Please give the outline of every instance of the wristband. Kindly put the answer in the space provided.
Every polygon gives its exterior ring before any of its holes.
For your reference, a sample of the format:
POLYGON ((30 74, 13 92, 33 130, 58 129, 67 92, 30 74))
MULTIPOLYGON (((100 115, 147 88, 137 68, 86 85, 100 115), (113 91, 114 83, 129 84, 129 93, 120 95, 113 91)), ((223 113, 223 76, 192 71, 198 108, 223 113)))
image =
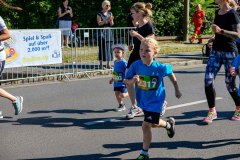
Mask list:
POLYGON ((224 30, 222 28, 220 32, 222 34, 224 34, 224 30))

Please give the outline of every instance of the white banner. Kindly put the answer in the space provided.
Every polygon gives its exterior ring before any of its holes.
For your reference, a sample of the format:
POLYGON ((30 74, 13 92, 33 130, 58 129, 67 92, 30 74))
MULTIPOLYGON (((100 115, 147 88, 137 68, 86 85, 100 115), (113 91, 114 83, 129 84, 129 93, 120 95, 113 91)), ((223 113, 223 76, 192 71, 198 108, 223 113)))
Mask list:
POLYGON ((42 65, 62 63, 61 37, 61 31, 59 30, 10 30, 11 34, 11 39, 8 40, 4 42, 5 51, 7 56, 5 69, 6 68, 18 67, 27 66, 31 66, 42 65))

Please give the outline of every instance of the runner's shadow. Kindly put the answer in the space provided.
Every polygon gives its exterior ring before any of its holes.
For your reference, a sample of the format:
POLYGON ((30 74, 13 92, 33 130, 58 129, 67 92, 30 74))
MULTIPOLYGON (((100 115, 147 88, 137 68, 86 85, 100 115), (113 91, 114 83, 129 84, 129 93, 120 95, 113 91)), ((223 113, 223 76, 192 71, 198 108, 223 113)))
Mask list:
MULTIPOLYGON (((205 159, 203 158, 192 158, 190 159, 193 160, 228 160, 238 158, 240 157, 240 154, 234 154, 230 155, 226 155, 210 158, 205 159)), ((151 158, 151 160, 189 160, 190 158, 151 158)))
POLYGON ((115 109, 111 109, 95 110, 85 110, 69 109, 63 109, 59 110, 41 110, 28 112, 28 114, 36 114, 49 113, 53 113, 68 114, 79 114, 94 113, 102 113, 111 112, 115 111, 115 109))
MULTIPOLYGON (((240 139, 228 139, 224 140, 204 141, 195 142, 189 141, 185 141, 165 142, 160 142, 156 143, 156 142, 151 144, 151 148, 164 148, 174 150, 181 148, 200 149, 202 150, 214 148, 226 146, 235 144, 238 145, 240 144, 240 139)), ((113 149, 118 149, 116 150, 123 149, 122 151, 113 152, 107 155, 104 156, 109 157, 119 156, 123 154, 127 154, 127 153, 141 150, 142 143, 129 143, 127 144, 107 144, 103 145, 104 148, 113 149)), ((212 160, 219 159, 219 157, 231 158, 234 157, 240 157, 240 154, 236 154, 234 155, 227 155, 216 157, 211 158, 212 160)), ((175 158, 177 159, 179 159, 180 158, 175 158)), ((170 158, 173 159, 175 159, 174 158, 170 158)), ((166 158, 161 158, 164 159, 166 158)))
POLYGON ((89 155, 77 155, 73 156, 59 157, 44 158, 28 159, 23 159, 26 160, 122 160, 119 158, 101 158, 105 155, 101 154, 91 154, 89 155))
MULTIPOLYGON (((115 152, 108 154, 100 154, 84 155, 80 155, 61 157, 41 158, 30 159, 33 160, 49 160, 47 159, 56 160, 107 160, 122 160, 119 158, 111 158, 117 156, 121 156, 122 154, 126 154, 130 152, 136 151, 140 151, 142 143, 129 143, 127 144, 107 144, 103 145, 104 148, 111 149, 123 149, 125 150, 115 152)), ((172 142, 168 142, 152 143, 151 148, 159 148, 176 149, 181 148, 202 149, 209 149, 219 147, 221 147, 234 144, 240 144, 240 139, 229 139, 225 140, 219 140, 204 142, 200 141, 198 142, 184 141, 172 142)), ((240 154, 234 154, 230 155, 226 155, 210 158, 208 158, 208 160, 217 160, 222 159, 226 160, 240 157, 240 154)), ((189 158, 167 158, 161 157, 163 158, 150 158, 153 160, 189 160, 189 158)), ((207 160, 203 158, 202 158, 191 158, 191 160, 207 160)))
POLYGON ((132 127, 141 126, 142 122, 143 121, 131 121, 125 119, 127 118, 123 117, 112 117, 106 120, 107 119, 101 118, 86 119, 68 118, 63 118, 47 116, 43 116, 43 117, 22 118, 15 121, 5 121, 5 123, 13 123, 13 125, 34 125, 49 128, 54 128, 73 127, 80 127, 87 130, 90 129, 119 129, 128 127, 132 127), (96 122, 97 123, 92 123, 92 122, 96 122))
MULTIPOLYGON (((196 111, 186 112, 181 113, 184 115, 180 116, 173 116, 176 120, 176 124, 179 125, 191 124, 195 124, 201 126, 205 125, 207 124, 203 123, 203 118, 207 115, 207 111, 206 110, 202 111, 204 110, 200 111, 196 111), (192 119, 197 119, 195 120, 192 119)), ((218 114, 218 118, 215 120, 214 121, 226 120, 227 119, 229 120, 232 116, 233 115, 233 111, 218 111, 217 114, 218 114)))

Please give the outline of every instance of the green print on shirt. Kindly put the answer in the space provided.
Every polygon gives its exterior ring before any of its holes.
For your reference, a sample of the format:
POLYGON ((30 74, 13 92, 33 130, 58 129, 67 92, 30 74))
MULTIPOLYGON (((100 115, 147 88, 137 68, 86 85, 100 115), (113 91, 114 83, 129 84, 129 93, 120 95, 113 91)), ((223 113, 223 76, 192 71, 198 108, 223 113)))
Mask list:
POLYGON ((157 89, 159 85, 159 81, 157 76, 145 76, 139 75, 139 82, 137 83, 137 87, 144 90, 155 90, 157 89))
POLYGON ((122 82, 123 80, 123 73, 119 72, 113 72, 113 80, 116 82, 122 82))

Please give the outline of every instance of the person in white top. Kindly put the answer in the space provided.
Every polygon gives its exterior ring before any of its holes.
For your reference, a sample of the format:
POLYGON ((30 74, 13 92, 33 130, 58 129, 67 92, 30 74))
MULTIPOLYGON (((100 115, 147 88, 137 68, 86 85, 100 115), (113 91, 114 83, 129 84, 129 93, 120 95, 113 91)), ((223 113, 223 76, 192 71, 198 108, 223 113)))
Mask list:
MULTIPOLYGON (((1 76, 5 65, 6 57, 6 55, 3 44, 3 41, 9 39, 10 37, 10 33, 4 21, 0 15, 0 33, 1 31, 0 40, 0 74, 1 76)), ((21 96, 15 96, 11 94, 4 90, 5 89, 0 88, 0 95, 1 97, 9 99, 11 102, 12 100, 12 104, 15 110, 15 115, 17 115, 22 111, 23 97, 21 96)))

